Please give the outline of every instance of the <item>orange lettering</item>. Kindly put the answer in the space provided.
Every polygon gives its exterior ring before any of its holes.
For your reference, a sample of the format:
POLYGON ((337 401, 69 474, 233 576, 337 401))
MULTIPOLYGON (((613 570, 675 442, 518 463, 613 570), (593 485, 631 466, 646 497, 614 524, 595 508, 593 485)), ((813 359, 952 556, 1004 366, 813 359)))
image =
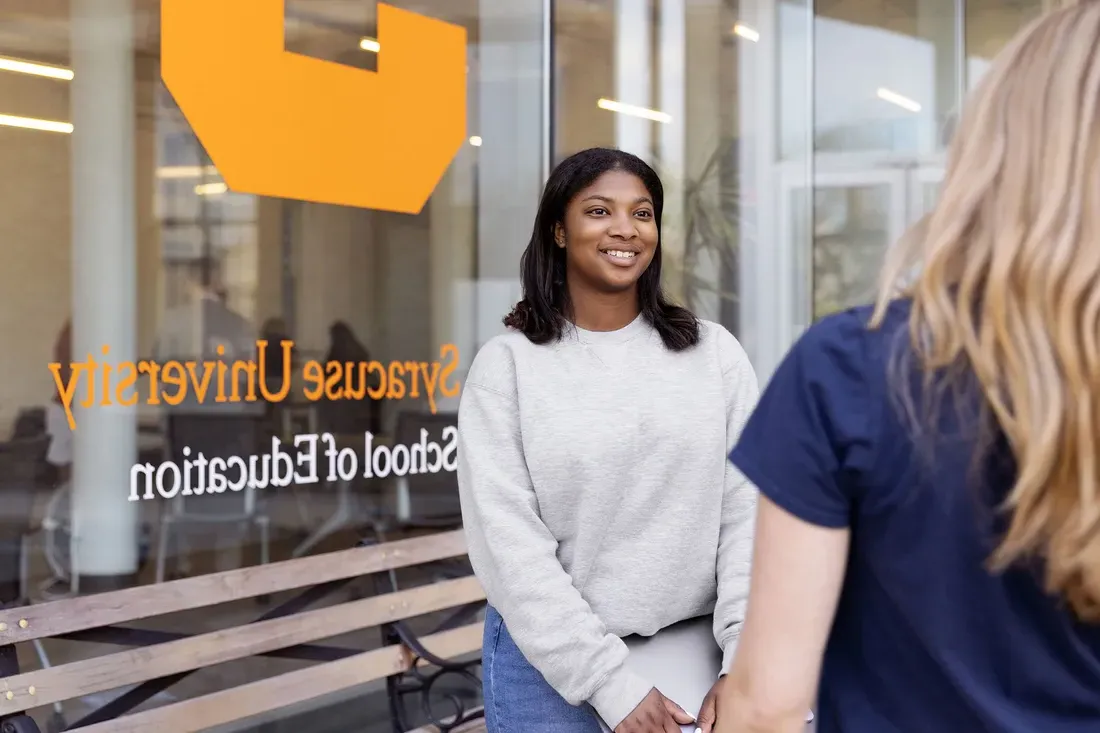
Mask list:
MULTIPOLYGON (((112 370, 111 365, 107 362, 103 362, 103 393, 100 404, 103 406, 112 406, 110 394, 110 375, 112 370)), ((102 352, 104 356, 109 355, 110 348, 107 344, 102 347, 102 352)))
POLYGON ((386 399, 402 399, 405 397, 406 387, 401 377, 405 372, 400 362, 391 362, 389 366, 389 388, 386 393, 386 399))
POLYGON ((153 406, 160 405, 158 380, 160 365, 153 361, 139 361, 138 368, 139 373, 149 374, 149 394, 147 404, 153 406))
MULTIPOLYGON (((292 382, 292 365, 291 367, 293 341, 287 340, 280 341, 282 364, 282 384, 278 392, 272 392, 267 388, 268 380, 265 355, 267 343, 264 339, 256 342, 257 350, 259 354, 259 377, 261 393, 266 401, 279 402, 285 399, 289 393, 292 382)), ((254 385, 250 380, 249 394, 251 400, 255 400, 254 385)), ((233 391, 236 393, 236 386, 233 391)))
POLYGON ((326 370, 328 376, 326 381, 325 396, 330 400, 337 400, 343 398, 343 391, 340 384, 344 377, 343 366, 339 362, 331 361, 327 363, 326 370))
POLYGON ((420 362, 419 368, 424 380, 425 388, 428 397, 430 413, 434 414, 437 412, 436 397, 436 393, 440 368, 439 362, 433 362, 430 364, 426 362, 420 362))
POLYGON ((411 374, 412 379, 409 391, 409 397, 415 399, 419 397, 419 366, 417 362, 413 361, 406 361, 403 366, 406 374, 411 374))
MULTIPOLYGON (((234 361, 231 371, 232 387, 232 401, 237 402, 242 401, 239 392, 241 372, 245 374, 247 381, 247 393, 245 399, 250 402, 256 401, 256 387, 257 365, 254 361, 234 361)), ((285 374, 284 379, 284 389, 278 399, 284 398, 289 390, 290 381, 285 374)), ((263 385, 260 389, 266 388, 266 374, 263 385)), ((264 357, 260 355, 261 365, 264 357)))
POLYGON ((81 406, 87 409, 91 407, 95 404, 96 386, 95 371, 98 365, 90 353, 88 353, 86 363, 86 372, 88 376, 88 391, 85 400, 81 402, 81 406))
POLYGON ((138 401, 138 394, 135 386, 137 378, 137 372, 136 365, 132 362, 126 362, 118 366, 117 372, 121 375, 125 374, 117 384, 115 392, 115 398, 121 406, 130 406, 135 405, 138 401), (129 397, 123 397, 124 390, 133 388, 133 391, 129 397))
POLYGON ((363 362, 347 362, 345 365, 345 376, 346 382, 345 393, 346 399, 361 400, 366 396, 367 363, 363 362))
POLYGON ((166 391, 162 395, 165 402, 171 406, 176 406, 182 403, 185 398, 187 391, 187 383, 183 366, 180 362, 172 360, 164 364, 162 368, 161 381, 166 385, 170 385, 177 388, 175 394, 171 395, 166 391))
POLYGON ((371 360, 368 365, 368 373, 372 374, 376 372, 379 374, 378 386, 368 388, 368 394, 372 400, 380 400, 385 394, 387 390, 387 377, 386 372, 383 366, 380 362, 371 360))
POLYGON ((197 378, 196 369, 197 363, 193 361, 188 361, 187 367, 195 394, 199 403, 205 402, 206 396, 211 378, 216 364, 210 361, 203 362, 203 373, 201 381, 197 378))
POLYGON ((303 366, 303 378, 314 385, 312 389, 308 386, 303 389, 303 393, 307 400, 314 401, 320 400, 323 394, 323 386, 324 378, 323 369, 319 362, 315 360, 310 360, 303 366))
POLYGON ((460 386, 457 382, 450 389, 445 383, 449 376, 453 374, 458 365, 459 354, 457 346, 453 344, 446 344, 441 346, 440 353, 441 360, 445 362, 441 372, 440 391, 445 397, 453 397, 459 394, 460 386))

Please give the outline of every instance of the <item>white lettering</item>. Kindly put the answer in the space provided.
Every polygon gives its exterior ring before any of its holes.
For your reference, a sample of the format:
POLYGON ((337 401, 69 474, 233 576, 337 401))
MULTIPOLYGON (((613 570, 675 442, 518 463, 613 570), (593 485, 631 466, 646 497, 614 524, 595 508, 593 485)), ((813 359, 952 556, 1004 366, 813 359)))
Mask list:
MULTIPOLYGON (((332 433, 296 435, 293 439, 293 455, 279 438, 272 437, 270 450, 259 455, 206 458, 201 452, 193 456, 191 447, 181 447, 182 466, 170 460, 157 465, 150 463, 132 465, 128 501, 221 494, 228 490, 235 492, 318 482, 320 474, 318 460, 320 443, 328 464, 327 481, 350 480, 359 472, 359 454, 351 447, 339 448, 332 433)), ((431 440, 428 429, 422 429, 416 443, 389 445, 376 442, 372 433, 364 432, 363 478, 379 478, 455 471, 457 467, 457 428, 449 426, 442 430, 441 441, 431 440)))
POLYGON ((165 499, 169 499, 173 498, 179 493, 181 485, 181 480, 180 469, 175 463, 169 462, 164 462, 158 468, 156 474, 156 484, 158 493, 165 499), (164 480, 165 473, 171 473, 173 476, 171 489, 166 488, 164 480))
POLYGON ((226 491, 228 483, 223 471, 227 468, 226 460, 219 457, 215 457, 209 461, 210 473, 209 471, 210 479, 207 491, 212 494, 221 494, 226 491))
POLYGON ((335 438, 332 434, 325 432, 321 437, 326 444, 325 454, 329 468, 327 481, 332 482, 337 481, 336 464, 336 458, 338 451, 336 447, 335 438))
POLYGON ((410 474, 427 473, 428 432, 427 429, 422 428, 420 431, 420 441, 411 447, 411 459, 410 474), (420 462, 417 463, 418 457, 420 462))
POLYGON ((446 443, 446 446, 443 452, 443 467, 445 471, 450 472, 457 471, 457 428, 453 426, 444 427, 443 434, 443 438, 446 443))
POLYGON ((373 473, 379 478, 384 478, 388 476, 391 469, 392 459, 391 452, 388 446, 380 445, 375 451, 372 460, 373 473), (383 464, 380 463, 383 458, 385 459, 383 464))
POLYGON ((150 500, 154 498, 153 489, 153 480, 154 466, 150 463, 136 464, 131 468, 130 481, 130 485, 131 489, 129 499, 131 502, 143 499, 150 500), (145 490, 142 496, 138 496, 138 486, 143 475, 145 490))
POLYGON ((392 451, 392 468, 394 475, 400 477, 406 475, 409 471, 411 461, 409 448, 402 444, 397 444, 392 451))
POLYGON ((340 479, 346 481, 350 480, 354 477, 357 470, 357 456, 355 452, 352 448, 348 447, 341 450, 338 455, 337 462, 337 469, 340 479))
POLYGON ((297 464, 300 468, 304 465, 308 467, 309 473, 304 475, 295 471, 293 479, 295 483, 302 484, 317 483, 316 463, 316 459, 318 436, 313 434, 295 436, 294 443, 296 448, 303 444, 308 445, 308 449, 305 453, 299 452, 297 459, 297 464))
POLYGON ((289 486, 292 482, 294 477, 294 463, 289 454, 284 451, 280 450, 281 442, 278 438, 273 436, 271 452, 273 465, 273 476, 271 482, 272 486, 281 487, 289 486))
POLYGON ((227 461, 227 468, 237 467, 240 477, 239 481, 231 482, 227 485, 231 491, 237 492, 243 489, 247 482, 247 468, 243 459, 238 456, 232 456, 227 461))

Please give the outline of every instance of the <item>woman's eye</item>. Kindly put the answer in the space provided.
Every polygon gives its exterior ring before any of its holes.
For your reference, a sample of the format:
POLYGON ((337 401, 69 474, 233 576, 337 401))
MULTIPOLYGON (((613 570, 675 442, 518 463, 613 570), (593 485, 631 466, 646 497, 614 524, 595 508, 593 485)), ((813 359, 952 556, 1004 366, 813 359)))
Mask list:
POLYGON ((598 215, 602 215, 607 213, 606 209, 600 208, 597 208, 590 210, 589 214, 598 215))
POLYGON ((637 212, 637 216, 639 216, 642 218, 650 218, 652 215, 652 213, 648 211, 644 210, 642 211, 637 212))

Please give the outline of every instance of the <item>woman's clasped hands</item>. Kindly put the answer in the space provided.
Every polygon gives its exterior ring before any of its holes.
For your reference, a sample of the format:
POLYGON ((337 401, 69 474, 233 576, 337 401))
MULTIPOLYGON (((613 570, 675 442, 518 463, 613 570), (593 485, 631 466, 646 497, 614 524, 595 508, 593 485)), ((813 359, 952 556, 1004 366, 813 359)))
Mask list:
POLYGON ((654 688, 631 713, 615 728, 614 733, 681 733, 681 726, 695 723, 695 717, 689 714, 673 701, 654 688))

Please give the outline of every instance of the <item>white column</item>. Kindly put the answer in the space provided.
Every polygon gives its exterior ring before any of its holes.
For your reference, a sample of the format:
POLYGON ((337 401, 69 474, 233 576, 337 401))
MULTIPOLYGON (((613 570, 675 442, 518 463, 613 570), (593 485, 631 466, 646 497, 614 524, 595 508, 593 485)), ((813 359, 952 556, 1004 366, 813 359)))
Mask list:
MULTIPOLYGON (((71 0, 71 61, 75 72, 71 88, 72 137, 73 353, 76 361, 91 355, 102 363, 102 346, 110 346, 109 363, 136 360, 136 303, 135 130, 133 24, 131 0, 71 0)), ((72 507, 73 524, 72 557, 82 581, 132 575, 138 567, 138 504, 128 501, 129 472, 136 459, 136 407, 98 406, 77 410, 74 452, 72 507)))
POLYGON ((965 37, 965 21, 962 2, 955 0, 921 0, 916 7, 917 37, 930 43, 933 49, 933 93, 931 97, 919 100, 924 107, 918 115, 918 154, 925 155, 936 153, 943 147, 947 126, 959 112, 966 85, 965 65, 966 60, 963 48, 965 37))
POLYGON ((658 124, 657 168, 665 188, 665 201, 662 225, 663 260, 666 286, 675 297, 681 297, 683 288, 682 264, 685 251, 684 188, 686 172, 686 131, 687 127, 686 26, 685 0, 661 0, 658 28, 658 109, 670 116, 670 122, 658 124))
POLYGON ((479 0, 478 62, 471 64, 471 80, 479 89, 476 112, 470 116, 468 131, 483 138, 476 155, 477 259, 476 279, 468 290, 476 315, 476 346, 504 330, 501 320, 520 296, 519 259, 529 240, 541 192, 545 168, 544 115, 550 114, 543 77, 545 45, 544 38, 545 9, 543 0, 479 0))
MULTIPOLYGON (((780 38, 779 5, 775 0, 757 0, 742 5, 741 22, 759 33, 757 42, 740 38, 741 49, 738 57, 740 108, 740 190, 754 194, 754 205, 743 216, 744 233, 741 237, 739 292, 741 300, 741 339, 762 385, 769 379, 792 341, 792 315, 786 284, 794 276, 780 264, 791 259, 782 255, 794 245, 780 239, 780 232, 788 230, 778 222, 780 189, 779 170, 782 121, 779 115, 779 98, 808 95, 808 90, 780 88, 782 78, 779 72, 779 54, 796 54, 808 67, 810 49, 780 38)), ((808 107, 797 105, 799 118, 789 122, 800 129, 812 126, 808 107)), ((810 247, 811 242, 800 242, 795 246, 810 247)))
MULTIPOLYGON (((653 108, 651 84, 652 50, 651 21, 649 0, 615 0, 615 64, 616 102, 646 108, 653 108)), ((639 156, 648 162, 652 162, 652 121, 632 115, 618 114, 616 122, 616 147, 639 156)))
MULTIPOLYGON (((691 116, 685 139, 686 172, 694 190, 692 205, 703 209, 708 217, 720 218, 725 214, 721 210, 721 169, 724 163, 711 164, 723 143, 723 107, 735 103, 728 89, 723 88, 722 79, 729 72, 723 68, 722 50, 730 24, 724 23, 724 10, 722 0, 710 0, 703 3, 692 3, 687 10, 684 33, 691 74, 685 78, 685 106, 691 116)), ((722 241, 720 231, 697 234, 694 241, 685 242, 686 274, 692 278, 692 286, 687 289, 686 300, 697 316, 717 322, 721 317, 721 259, 717 249, 733 245, 722 241)))

